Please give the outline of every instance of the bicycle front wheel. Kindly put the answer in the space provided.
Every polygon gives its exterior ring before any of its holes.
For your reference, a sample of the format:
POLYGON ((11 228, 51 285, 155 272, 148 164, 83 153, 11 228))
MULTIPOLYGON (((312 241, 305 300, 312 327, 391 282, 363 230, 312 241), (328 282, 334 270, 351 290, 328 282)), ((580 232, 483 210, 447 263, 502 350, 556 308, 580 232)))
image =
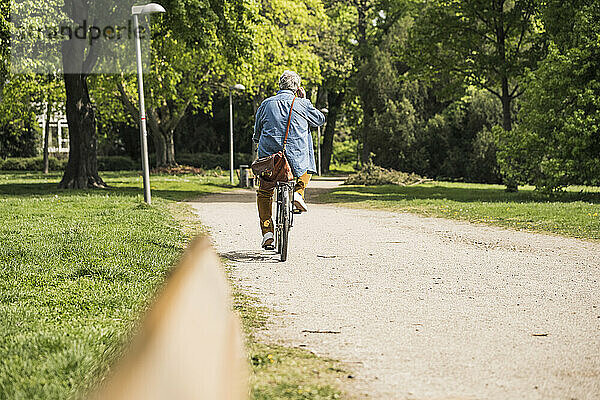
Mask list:
POLYGON ((291 206, 290 191, 286 188, 282 191, 281 214, 282 218, 281 233, 280 259, 283 263, 287 258, 289 235, 291 206))

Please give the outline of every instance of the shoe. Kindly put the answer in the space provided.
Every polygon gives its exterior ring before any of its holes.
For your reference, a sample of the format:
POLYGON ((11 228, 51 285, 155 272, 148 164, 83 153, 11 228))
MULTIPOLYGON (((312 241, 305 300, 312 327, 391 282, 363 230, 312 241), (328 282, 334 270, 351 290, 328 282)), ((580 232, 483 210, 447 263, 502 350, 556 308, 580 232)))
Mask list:
POLYGON ((294 192, 293 202, 295 209, 299 210, 300 212, 304 212, 308 211, 307 206, 302 196, 298 192, 294 192))
POLYGON ((274 236, 272 232, 267 232, 263 237, 261 245, 262 248, 266 250, 274 250, 274 244, 273 246, 274 240, 274 236))

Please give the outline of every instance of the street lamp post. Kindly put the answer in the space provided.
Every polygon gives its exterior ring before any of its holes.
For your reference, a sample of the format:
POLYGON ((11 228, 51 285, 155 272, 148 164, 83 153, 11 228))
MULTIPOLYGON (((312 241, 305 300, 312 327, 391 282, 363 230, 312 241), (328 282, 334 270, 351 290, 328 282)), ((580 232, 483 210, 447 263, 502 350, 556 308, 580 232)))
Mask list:
MULTIPOLYGON (((321 126, 317 127, 318 140, 317 142, 318 146, 317 150, 318 154, 318 175, 321 176, 322 174, 321 150, 321 149, 321 126)), ((328 108, 324 108, 320 110, 325 116, 328 112, 328 108)))
POLYGON ((141 45, 140 41, 138 16, 141 15, 155 13, 164 13, 165 9, 161 5, 154 3, 132 7, 132 12, 135 36, 136 57, 138 80, 139 104, 139 121, 141 145, 141 150, 143 174, 144 200, 147 204, 151 204, 151 197, 148 160, 147 133, 146 124, 146 117, 144 101, 143 76, 141 54, 141 45))
POLYGON ((229 108, 230 130, 230 184, 233 185, 234 183, 234 162, 233 141, 233 115, 232 94, 232 90, 245 90, 245 86, 241 84, 237 84, 229 87, 229 108))

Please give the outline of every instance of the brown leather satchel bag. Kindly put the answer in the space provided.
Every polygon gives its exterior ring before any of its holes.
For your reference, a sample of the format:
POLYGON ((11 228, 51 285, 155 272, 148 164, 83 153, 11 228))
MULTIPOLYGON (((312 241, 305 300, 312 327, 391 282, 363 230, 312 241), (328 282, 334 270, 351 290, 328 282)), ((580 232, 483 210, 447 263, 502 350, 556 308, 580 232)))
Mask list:
POLYGON ((285 148, 287 143, 293 107, 296 96, 292 101, 287 123, 286 131, 283 144, 283 149, 277 153, 258 159, 252 163, 251 168, 255 176, 259 176, 261 188, 268 189, 274 187, 276 183, 282 181, 286 182, 294 179, 294 177, 285 154, 285 148))

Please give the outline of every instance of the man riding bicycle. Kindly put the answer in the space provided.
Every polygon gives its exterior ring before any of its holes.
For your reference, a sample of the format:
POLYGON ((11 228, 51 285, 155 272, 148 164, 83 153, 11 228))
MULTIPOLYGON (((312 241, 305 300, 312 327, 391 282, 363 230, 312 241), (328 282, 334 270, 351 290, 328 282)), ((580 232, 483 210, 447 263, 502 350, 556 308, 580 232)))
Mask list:
MULTIPOLYGON (((253 141, 258 144, 258 157, 262 158, 283 150, 283 144, 289 117, 290 121, 287 142, 284 152, 296 181, 293 200, 294 207, 301 212, 308 211, 304 198, 304 191, 311 177, 316 171, 312 138, 310 129, 324 124, 325 118, 323 114, 313 106, 306 96, 305 90, 300 86, 302 78, 294 71, 284 71, 279 80, 279 90, 275 96, 270 97, 263 101, 256 113, 253 141)), ((261 246, 266 249, 273 249, 274 235, 274 227, 272 217, 273 186, 264 184, 261 179, 257 194, 257 204, 261 230, 263 235, 261 246)))

